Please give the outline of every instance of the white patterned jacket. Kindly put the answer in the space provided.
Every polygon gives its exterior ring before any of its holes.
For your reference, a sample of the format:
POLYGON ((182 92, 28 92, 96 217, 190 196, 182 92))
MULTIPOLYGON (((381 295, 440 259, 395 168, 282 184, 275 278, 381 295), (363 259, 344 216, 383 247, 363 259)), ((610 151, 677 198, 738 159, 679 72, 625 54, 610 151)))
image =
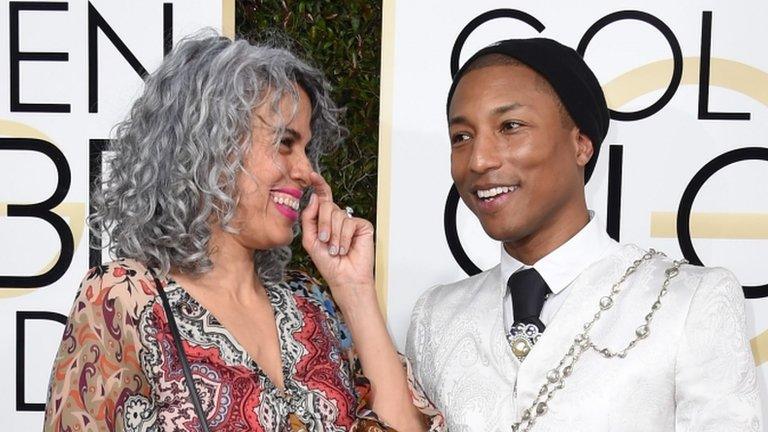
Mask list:
MULTIPOLYGON (((727 270, 684 265, 669 286, 669 290, 651 323, 650 334, 623 358, 606 359, 593 350, 586 351, 574 366, 572 374, 548 404, 547 412, 535 422, 532 432, 600 432, 698 432, 761 431, 761 412, 753 357, 745 333, 744 297, 740 285, 727 270)), ((629 244, 585 270, 569 288, 571 292, 525 360, 521 364, 510 350, 503 323, 502 300, 504 295, 499 266, 462 281, 433 288, 422 296, 413 311, 406 349, 415 376, 428 397, 445 416, 449 431, 507 431, 537 396, 549 370, 555 368, 578 334, 599 308, 599 301, 632 263, 646 252, 629 244)), ((644 263, 627 279, 612 308, 603 313, 590 332, 595 345, 619 351, 632 339, 657 297, 672 261, 661 256, 644 263)))

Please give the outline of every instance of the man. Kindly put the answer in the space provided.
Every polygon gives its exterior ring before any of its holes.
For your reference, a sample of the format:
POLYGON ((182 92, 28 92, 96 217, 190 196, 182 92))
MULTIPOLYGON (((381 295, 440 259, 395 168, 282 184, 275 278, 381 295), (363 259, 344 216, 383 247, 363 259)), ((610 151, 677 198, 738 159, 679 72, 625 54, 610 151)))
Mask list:
POLYGON ((423 295, 414 309, 406 350, 416 377, 430 400, 443 411, 449 431, 712 431, 760 431, 761 415, 754 364, 745 332, 744 298, 739 284, 729 271, 689 266, 631 245, 620 246, 605 234, 598 219, 587 209, 583 185, 592 172, 609 123, 607 105, 597 79, 575 51, 549 39, 502 40, 472 56, 454 77, 447 106, 451 146, 451 174, 463 201, 476 214, 487 234, 502 243, 500 265, 457 283, 434 287, 423 295))

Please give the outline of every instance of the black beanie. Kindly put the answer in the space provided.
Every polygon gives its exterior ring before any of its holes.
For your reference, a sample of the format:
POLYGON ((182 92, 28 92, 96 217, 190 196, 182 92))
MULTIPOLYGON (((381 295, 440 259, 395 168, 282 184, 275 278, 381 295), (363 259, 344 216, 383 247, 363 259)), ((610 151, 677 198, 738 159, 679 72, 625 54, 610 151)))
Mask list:
POLYGON ((532 38, 530 39, 511 39, 497 42, 480 50, 469 59, 454 76, 447 100, 446 111, 450 107, 450 103, 458 83, 471 64, 481 56, 492 54, 500 54, 515 58, 538 73, 549 82, 574 122, 584 134, 591 139, 593 147, 593 155, 585 167, 585 183, 590 179, 598 157, 600 146, 607 133, 609 125, 609 113, 604 94, 596 77, 576 51, 551 39, 543 38, 532 38))

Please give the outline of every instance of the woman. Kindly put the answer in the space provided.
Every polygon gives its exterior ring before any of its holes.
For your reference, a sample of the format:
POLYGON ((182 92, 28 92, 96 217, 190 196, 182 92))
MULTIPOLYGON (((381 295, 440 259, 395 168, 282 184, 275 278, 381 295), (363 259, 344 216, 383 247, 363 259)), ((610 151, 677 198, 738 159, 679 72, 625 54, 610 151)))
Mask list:
MULTIPOLYGON (((343 133, 323 75, 285 50, 209 36, 182 41, 147 81, 145 89, 116 133, 108 176, 94 198, 95 213, 90 220, 92 228, 109 232, 108 244, 117 261, 91 269, 79 289, 54 366, 46 410, 45 431, 122 430, 131 431, 160 430, 290 430, 424 430, 424 416, 414 405, 427 406, 423 400, 412 398, 404 371, 386 331, 373 288, 373 228, 368 221, 351 217, 332 202, 331 189, 317 172, 318 156, 341 140, 343 133), (334 295, 307 275, 283 270, 290 257, 288 246, 296 234, 301 214, 302 243, 334 295), (300 204, 309 187, 315 189, 304 210, 300 204)), ((440 418, 427 408, 422 408, 438 425, 440 418)))

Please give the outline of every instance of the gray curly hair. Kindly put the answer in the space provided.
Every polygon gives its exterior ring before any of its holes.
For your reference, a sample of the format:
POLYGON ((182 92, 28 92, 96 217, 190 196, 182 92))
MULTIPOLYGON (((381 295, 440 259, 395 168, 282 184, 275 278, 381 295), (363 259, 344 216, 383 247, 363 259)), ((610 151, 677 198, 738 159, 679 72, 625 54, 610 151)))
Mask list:
MULTIPOLYGON (((110 148, 116 155, 109 160, 106 179, 96 179, 92 201, 95 212, 89 216, 89 227, 94 231, 100 248, 104 232, 108 233, 105 247, 116 257, 133 258, 166 274, 173 268, 186 273, 201 274, 212 268, 209 250, 212 220, 230 233, 238 231, 230 223, 234 217, 239 197, 235 179, 243 171, 243 157, 249 151, 251 139, 251 115, 255 107, 268 104, 279 119, 279 102, 286 96, 298 106, 298 86, 308 94, 312 105, 311 125, 312 137, 307 149, 310 161, 318 171, 318 158, 340 143, 347 133, 339 121, 341 111, 330 98, 330 86, 321 72, 274 42, 253 44, 245 40, 232 41, 206 31, 180 41, 146 82, 142 93, 132 106, 126 119, 116 126, 110 148)), ((292 255, 289 246, 254 252, 254 266, 260 278, 267 283, 280 280, 292 255)), ((277 149, 285 124, 278 124, 275 145, 277 149)), ((298 232, 298 226, 294 226, 294 237, 298 232)))

